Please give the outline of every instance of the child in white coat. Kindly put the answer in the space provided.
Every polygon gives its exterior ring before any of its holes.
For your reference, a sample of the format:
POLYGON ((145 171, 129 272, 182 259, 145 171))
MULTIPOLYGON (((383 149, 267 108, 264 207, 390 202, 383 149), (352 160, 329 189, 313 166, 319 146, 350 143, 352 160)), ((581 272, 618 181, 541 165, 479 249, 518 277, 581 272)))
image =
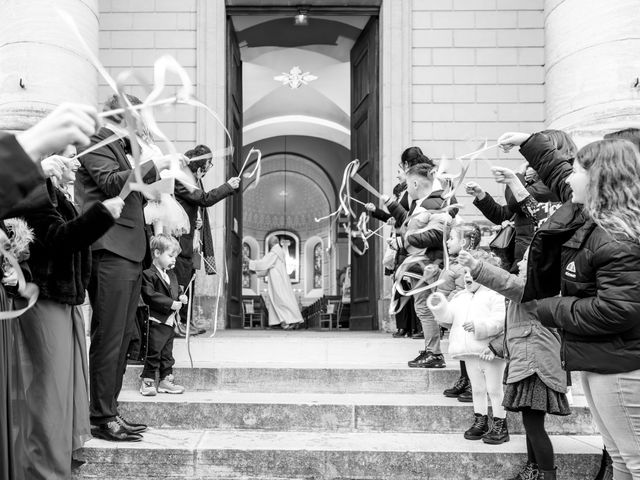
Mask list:
MULTIPOLYGON (((465 275, 465 290, 458 293, 449 301, 440 293, 435 293, 429 297, 428 305, 438 322, 446 327, 450 325, 449 346, 449 353, 453 358, 465 361, 467 373, 471 383, 475 418, 472 426, 463 434, 467 440, 481 440, 489 444, 499 444, 509 441, 509 436, 506 419, 506 411, 502 405, 503 397, 502 380, 507 361, 495 356, 488 348, 490 341, 503 332, 506 309, 504 297, 474 281, 468 270, 465 275), (487 393, 491 400, 493 422, 489 423, 487 393)), ((476 251, 471 254, 477 258, 489 263, 499 264, 498 259, 483 251, 476 251)))

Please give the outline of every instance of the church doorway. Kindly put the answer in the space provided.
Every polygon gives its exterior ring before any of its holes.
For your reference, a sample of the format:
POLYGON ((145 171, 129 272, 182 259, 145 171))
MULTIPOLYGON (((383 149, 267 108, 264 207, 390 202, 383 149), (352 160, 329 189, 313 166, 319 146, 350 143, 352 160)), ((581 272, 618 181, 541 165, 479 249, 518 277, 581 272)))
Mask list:
MULTIPOLYGON (((362 254, 351 248, 350 232, 356 221, 343 216, 336 221, 326 220, 314 221, 339 208, 338 194, 345 166, 356 157, 361 161, 360 175, 377 189, 379 181, 379 47, 378 16, 380 1, 363 1, 353 8, 322 6, 317 2, 308 7, 260 7, 244 1, 227 0, 227 124, 237 149, 228 176, 237 175, 252 147, 261 150, 262 156, 260 182, 254 178, 242 181, 243 195, 237 195, 227 204, 226 239, 229 273, 227 297, 227 328, 262 328, 266 322, 258 313, 263 307, 261 296, 266 290, 266 282, 249 271, 242 257, 259 258, 265 254, 269 237, 276 235, 286 247, 287 268, 300 309, 307 312, 323 302, 335 316, 327 321, 316 316, 308 323, 311 328, 347 328, 351 330, 378 330, 378 298, 382 276, 379 257, 380 241, 376 236, 369 240, 369 250, 362 254)), ((352 196, 364 203, 377 200, 365 189, 353 189, 352 196)), ((351 205, 358 214, 364 210, 360 203, 351 205)), ((244 170, 253 170, 255 155, 244 170)))

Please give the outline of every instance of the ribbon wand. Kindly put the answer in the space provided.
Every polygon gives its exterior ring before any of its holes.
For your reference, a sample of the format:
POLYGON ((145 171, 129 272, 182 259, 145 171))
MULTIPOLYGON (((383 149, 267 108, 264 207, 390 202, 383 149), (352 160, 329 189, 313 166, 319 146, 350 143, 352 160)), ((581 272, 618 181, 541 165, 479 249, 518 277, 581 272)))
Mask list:
POLYGON ((192 312, 191 310, 192 306, 193 294, 193 283, 195 279, 196 275, 194 272, 187 287, 188 295, 188 303, 186 329, 186 340, 187 350, 190 362, 191 368, 193 368, 193 361, 190 346, 190 328, 192 312))

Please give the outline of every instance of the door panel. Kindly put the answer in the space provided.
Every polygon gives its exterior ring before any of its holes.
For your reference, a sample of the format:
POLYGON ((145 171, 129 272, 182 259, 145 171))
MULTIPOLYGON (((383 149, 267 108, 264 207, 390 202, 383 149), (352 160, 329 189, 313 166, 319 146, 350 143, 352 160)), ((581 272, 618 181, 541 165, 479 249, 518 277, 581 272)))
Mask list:
MULTIPOLYGON (((242 194, 237 194, 227 198, 226 209, 226 226, 225 239, 228 273, 227 296, 227 328, 243 328, 242 315, 242 194)), ((233 158, 226 176, 228 177, 237 175, 241 167, 242 137, 242 63, 236 34, 231 19, 227 17, 227 79, 226 124, 232 138, 234 150, 233 158)))
MULTIPOLYGON (((351 50, 351 143, 352 157, 359 159, 362 167, 358 173, 374 187, 378 189, 379 167, 379 92, 378 17, 372 17, 351 50)), ((350 330, 372 330, 378 328, 377 309, 377 295, 381 272, 378 259, 379 239, 374 236, 369 239, 369 250, 361 257, 352 252, 351 285, 351 307, 350 330)), ((354 197, 364 202, 377 202, 366 189, 354 189, 354 197)), ((358 206, 357 214, 362 211, 362 207, 358 206)))

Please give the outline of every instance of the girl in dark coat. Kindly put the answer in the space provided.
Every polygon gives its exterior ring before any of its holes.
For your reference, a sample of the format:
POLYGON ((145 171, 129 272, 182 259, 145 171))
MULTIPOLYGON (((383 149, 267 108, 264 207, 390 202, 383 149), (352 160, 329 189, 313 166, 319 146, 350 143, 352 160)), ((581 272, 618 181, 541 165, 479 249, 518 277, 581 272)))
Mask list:
POLYGON ((640 396, 640 264, 640 156, 634 145, 625 140, 605 140, 591 143, 580 150, 573 165, 558 159, 555 147, 545 134, 506 133, 498 141, 508 147, 521 145, 521 152, 551 190, 572 204, 563 206, 533 237, 523 301, 538 299, 538 315, 542 325, 559 328, 562 340, 561 363, 566 370, 582 371, 583 389, 595 422, 613 459, 614 479, 640 479, 640 408, 637 403, 640 396), (555 296, 559 287, 561 297, 555 296))
MULTIPOLYGON (((17 338, 17 355, 20 366, 19 388, 24 395, 25 424, 20 429, 22 448, 15 449, 26 456, 17 460, 23 467, 27 479, 71 478, 72 451, 81 447, 90 436, 88 393, 88 373, 84 321, 80 308, 85 298, 85 290, 89 280, 91 265, 90 245, 111 227, 122 209, 123 201, 117 198, 96 203, 80 215, 64 191, 54 186, 49 179, 39 193, 17 207, 15 213, 21 215, 35 233, 28 265, 33 280, 40 287, 40 296, 35 305, 20 317, 17 338)), ((74 168, 69 162, 62 180, 70 183, 75 177, 74 168)))

